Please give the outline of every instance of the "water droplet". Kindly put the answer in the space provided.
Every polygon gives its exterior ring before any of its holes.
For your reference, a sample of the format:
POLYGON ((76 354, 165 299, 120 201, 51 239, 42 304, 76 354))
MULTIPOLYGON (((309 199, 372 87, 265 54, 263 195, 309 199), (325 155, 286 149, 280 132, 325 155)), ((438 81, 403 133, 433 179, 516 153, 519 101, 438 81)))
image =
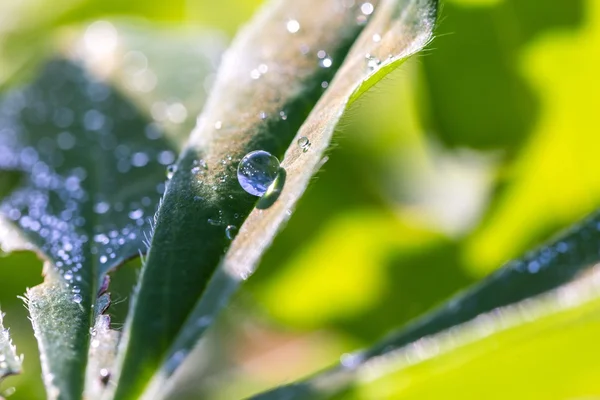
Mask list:
POLYGON ((168 150, 164 150, 159 153, 157 158, 159 163, 162 165, 168 165, 174 162, 175 160, 175 155, 172 151, 168 150))
POLYGON ((225 230, 226 236, 229 240, 233 240, 234 239, 236 235, 238 230, 236 226, 232 225, 228 225, 225 230))
POLYGON ((377 58, 367 53, 365 56, 366 62, 367 60, 367 65, 368 69, 372 71, 376 69, 381 63, 381 61, 377 58))
POLYGON ((107 256, 103 255, 99 258, 99 260, 101 264, 105 264, 108 260, 107 256))
POLYGON ((265 194, 268 188, 275 180, 279 172, 280 165, 279 161, 276 157, 265 151, 259 150, 248 153, 241 161, 238 166, 237 173, 238 180, 243 189, 252 195, 260 197, 265 194))
POLYGON ((372 37, 373 41, 376 42, 380 42, 381 40, 381 36, 378 34, 374 34, 372 37))
POLYGON ((343 367, 350 369, 356 368, 364 359, 363 355, 359 353, 344 353, 340 358, 340 363, 341 363, 343 367))
POLYGON ((100 371, 100 378, 101 382, 105 385, 107 385, 110 379, 111 375, 110 371, 108 369, 104 368, 103 367, 100 371))
POLYGON ((260 119, 264 120, 268 117, 267 116, 266 112, 262 111, 261 111, 259 115, 260 119))
POLYGON ((292 19, 287 22, 286 27, 289 33, 295 33, 299 31, 300 27, 300 25, 298 21, 292 19))
POLYGON ((102 201, 100 201, 94 205, 94 212, 97 214, 105 214, 110 208, 110 207, 109 203, 102 201))
POLYGON ((369 2, 366 2, 362 4, 360 8, 362 13, 365 15, 370 15, 372 14, 374 10, 374 6, 369 2))
POLYGON ((266 74, 264 73, 268 72, 268 66, 265 64, 260 64, 258 67, 258 71, 262 74, 266 74))
POLYGON ((143 217, 144 213, 143 209, 135 209, 137 210, 133 210, 128 213, 129 218, 133 220, 138 220, 138 219, 143 217))
POLYGON ((171 179, 176 171, 177 170, 177 166, 174 164, 167 166, 167 173, 166 171, 167 179, 171 179))
POLYGON ((326 57, 320 60, 320 66, 324 68, 328 68, 332 66, 332 60, 330 57, 326 57))
POLYGON ((287 120, 287 113, 286 115, 285 111, 280 111, 280 113, 279 114, 282 120, 287 120))
POLYGON ((307 152, 309 149, 311 144, 308 138, 306 137, 302 137, 298 139, 297 144, 300 146, 303 151, 303 152, 307 152))
POLYGON ((327 81, 323 81, 321 84, 321 87, 324 89, 328 87, 329 83, 327 81))
POLYGON ((222 128, 222 121, 216 121, 214 125, 215 129, 218 130, 222 128))
POLYGON ((74 294, 72 298, 75 303, 79 304, 81 303, 83 299, 81 295, 77 293, 75 294, 74 294))
POLYGON ((259 79, 261 75, 258 69, 253 69, 250 73, 251 78, 257 80, 255 79, 259 79))

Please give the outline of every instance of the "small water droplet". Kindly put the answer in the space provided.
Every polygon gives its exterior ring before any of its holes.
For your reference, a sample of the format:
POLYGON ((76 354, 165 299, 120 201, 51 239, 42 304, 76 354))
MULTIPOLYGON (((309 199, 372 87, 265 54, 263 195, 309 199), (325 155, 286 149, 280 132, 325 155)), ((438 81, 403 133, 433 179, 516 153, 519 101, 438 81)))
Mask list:
POLYGON ((303 152, 307 152, 309 149, 311 144, 308 138, 306 137, 300 137, 297 142, 297 143, 303 151, 303 152))
POLYGON ((81 295, 77 293, 75 294, 74 294, 72 298, 75 303, 79 304, 81 303, 83 299, 81 295))
POLYGON ((102 201, 100 201, 94 205, 94 212, 97 214, 104 214, 108 211, 110 207, 109 203, 102 201))
POLYGON ((373 41, 376 42, 380 42, 381 40, 381 36, 378 34, 374 34, 372 37, 373 41))
POLYGON ((236 235, 238 230, 236 226, 234 225, 228 225, 225 230, 226 236, 229 240, 233 240, 234 239, 236 235))
POLYGON ((367 65, 368 69, 372 71, 376 69, 381 63, 381 61, 377 58, 367 53, 365 56, 366 62, 367 60, 367 65))
POLYGON ((280 113, 279 114, 282 120, 287 120, 287 113, 286 115, 285 111, 280 111, 280 113))
POLYGON ((328 68, 331 67, 333 62, 331 58, 325 53, 323 57, 320 50, 318 56, 320 60, 319 65, 324 68, 328 68))
POLYGON ((216 121, 214 126, 216 130, 218 130, 222 128, 222 121, 216 121))
POLYGON ((257 150, 249 153, 241 160, 238 166, 237 173, 238 180, 243 189, 252 195, 260 197, 265 194, 268 188, 275 180, 279 172, 280 164, 278 159, 270 153, 261 150, 257 150))
POLYGON ((286 27, 289 33, 295 33, 299 31, 300 27, 300 25, 298 21, 292 19, 287 22, 286 27))
POLYGON ((137 209, 130 211, 128 214, 129 218, 133 220, 138 220, 138 219, 143 217, 144 213, 143 209, 137 209))
POLYGON ((260 119, 264 120, 268 117, 267 116, 266 112, 262 111, 259 114, 260 119))
POLYGON ((374 10, 374 6, 370 2, 366 2, 362 4, 360 8, 362 13, 365 15, 370 15, 372 14, 374 10))
POLYGON ((355 354, 349 353, 344 353, 340 358, 340 362, 344 368, 352 369, 356 367, 364 360, 364 356, 362 354, 356 353, 355 354))
POLYGON ((329 83, 327 81, 323 81, 321 84, 321 87, 324 89, 328 87, 329 83))
POLYGON ((258 71, 262 74, 266 74, 264 73, 268 72, 268 66, 265 64, 260 64, 258 67, 258 71))
POLYGON ((108 369, 104 368, 103 367, 100 371, 100 378, 101 382, 105 385, 107 385, 110 379, 111 375, 110 371, 108 369))
POLYGON ((168 166, 166 171, 167 179, 171 179, 176 171, 177 170, 177 166, 174 164, 168 166))

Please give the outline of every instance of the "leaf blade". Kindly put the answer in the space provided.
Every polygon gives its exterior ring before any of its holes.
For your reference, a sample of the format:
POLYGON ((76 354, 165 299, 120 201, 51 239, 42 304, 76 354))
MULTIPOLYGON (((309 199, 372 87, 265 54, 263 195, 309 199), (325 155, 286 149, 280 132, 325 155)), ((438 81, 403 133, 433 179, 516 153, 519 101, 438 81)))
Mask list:
POLYGON ((587 285, 591 285, 592 295, 584 299, 597 297, 598 291, 596 264, 600 261, 597 245, 600 238, 599 224, 600 214, 595 213, 566 232, 549 244, 527 254, 523 258, 512 261, 479 283, 455 296, 443 305, 424 315, 369 349, 355 353, 333 368, 305 381, 276 389, 258 396, 257 399, 270 399, 285 395, 300 398, 318 394, 320 389, 315 389, 322 381, 326 387, 326 396, 337 394, 349 388, 353 383, 356 371, 361 369, 374 360, 381 359, 397 350, 413 344, 421 339, 451 331, 457 325, 470 323, 482 315, 493 314, 495 309, 505 307, 550 293, 549 298, 560 306, 562 300, 560 296, 552 296, 552 291, 558 291, 564 286, 574 294, 581 290, 589 292, 587 285), (568 284, 578 287, 574 282, 580 277, 584 282, 582 288, 570 290, 568 284))
MULTIPOLYGON (((163 361, 173 366, 178 365, 187 354, 177 352, 171 345, 211 277, 233 291, 239 280, 221 272, 215 278, 212 274, 229 242, 225 234, 226 226, 239 224, 254 206, 255 199, 241 189, 236 178, 237 162, 251 150, 263 149, 279 156, 284 152, 296 131, 322 92, 322 81, 329 81, 362 27, 355 22, 358 6, 342 7, 337 1, 314 2, 310 4, 287 1, 276 1, 263 10, 235 41, 232 50, 226 55, 213 92, 185 150, 180 157, 157 217, 157 223, 147 261, 144 265, 140 287, 132 317, 126 327, 122 350, 120 381, 130 383, 118 386, 115 398, 130 398, 140 395, 152 371, 139 373, 140 363, 156 370, 163 361), (288 30, 287 25, 292 17, 301 27, 295 32, 288 30), (143 333, 147 322, 154 325, 152 331, 143 333), (280 40, 281 35, 288 35, 288 41, 280 40)), ((220 308, 225 297, 208 300, 211 316, 220 308)), ((207 326, 199 326, 198 337, 207 326)))

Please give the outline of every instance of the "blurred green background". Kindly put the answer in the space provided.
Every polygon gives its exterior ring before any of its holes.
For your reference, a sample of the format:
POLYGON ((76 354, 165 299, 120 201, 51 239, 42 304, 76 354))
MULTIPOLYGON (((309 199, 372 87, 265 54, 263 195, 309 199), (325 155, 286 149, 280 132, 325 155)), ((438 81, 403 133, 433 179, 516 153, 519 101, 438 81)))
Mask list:
MULTIPOLYGON (((194 382, 180 385, 175 392, 180 396, 227 399, 294 379, 336 361, 340 354, 365 346, 418 315, 599 207, 600 203, 600 140, 596 120, 600 82, 596 68, 600 63, 600 2, 593 0, 445 0, 436 39, 425 52, 378 85, 348 112, 324 167, 258 269, 226 311, 211 334, 202 357, 192 358, 182 376, 194 374, 194 382)), ((152 107, 156 98, 177 98, 189 108, 187 119, 170 127, 176 137, 182 137, 194 123, 213 73, 201 68, 202 82, 193 82, 198 91, 184 92, 190 85, 169 84, 181 70, 194 69, 190 48, 208 52, 215 64, 221 49, 260 4, 259 0, 184 1, 3 0, 0 4, 0 87, 3 92, 32 78, 46 59, 65 48, 65 39, 81 34, 92 21, 109 21, 132 38, 126 45, 149 54, 160 46, 170 53, 155 71, 161 92, 133 99, 160 120, 152 107)), ((37 348, 23 302, 16 297, 41 281, 41 262, 31 253, 0 255, 0 305, 19 351, 25 354, 24 375, 3 381, 0 392, 15 385, 14 399, 43 399, 37 348)), ((119 328, 127 308, 129 290, 140 262, 133 262, 117 272, 112 289, 114 324, 119 328)))

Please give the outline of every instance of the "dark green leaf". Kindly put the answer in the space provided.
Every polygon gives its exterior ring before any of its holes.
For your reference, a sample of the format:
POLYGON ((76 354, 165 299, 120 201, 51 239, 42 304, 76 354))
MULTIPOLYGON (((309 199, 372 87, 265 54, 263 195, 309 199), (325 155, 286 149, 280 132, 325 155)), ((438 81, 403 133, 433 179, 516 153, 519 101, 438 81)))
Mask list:
POLYGON ((370 349, 343 357, 339 366, 305 382, 284 387, 258 397, 262 399, 295 398, 314 398, 317 382, 329 381, 336 383, 328 385, 326 397, 344 390, 353 384, 356 372, 374 360, 384 356, 420 339, 434 335, 473 320, 480 315, 537 296, 566 284, 588 273, 600 259, 598 248, 600 241, 600 215, 595 214, 573 228, 548 245, 529 253, 521 259, 512 261, 477 285, 459 294, 442 306, 411 323, 405 328, 370 349))
POLYGON ((27 293, 34 328, 41 350, 44 375, 50 397, 78 398, 82 395, 91 327, 95 322, 94 306, 98 306, 97 295, 109 270, 143 250, 144 233, 150 230, 150 219, 158 203, 165 166, 160 163, 165 151, 173 154, 170 145, 162 137, 150 142, 143 133, 153 133, 156 128, 129 103, 108 86, 94 78, 71 62, 57 61, 48 65, 35 83, 28 87, 9 93, 0 104, 0 169, 18 171, 24 174, 23 182, 0 203, 0 213, 26 241, 48 261, 45 266, 46 282, 27 293))

